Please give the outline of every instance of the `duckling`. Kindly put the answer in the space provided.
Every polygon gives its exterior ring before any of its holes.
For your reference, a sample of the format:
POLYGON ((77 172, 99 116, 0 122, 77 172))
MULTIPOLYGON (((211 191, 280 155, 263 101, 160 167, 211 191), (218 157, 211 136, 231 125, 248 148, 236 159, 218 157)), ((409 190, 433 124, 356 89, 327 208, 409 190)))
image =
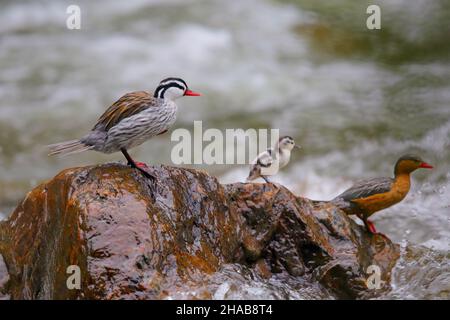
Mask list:
POLYGON ((296 148, 300 149, 300 146, 295 144, 295 142, 293 138, 289 136, 283 136, 278 140, 274 146, 259 154, 254 160, 251 165, 249 175, 247 178, 247 182, 252 181, 260 177, 264 179, 267 183, 271 183, 268 178, 268 176, 272 176, 279 172, 277 171, 284 167, 289 163, 292 149, 296 148))
POLYGON ((375 226, 368 218, 374 213, 387 208, 399 202, 405 198, 410 189, 410 174, 417 169, 422 168, 432 169, 432 166, 425 162, 420 157, 413 155, 404 155, 398 159, 395 165, 394 172, 394 178, 377 178, 365 180, 361 180, 332 200, 330 201, 349 215, 356 215, 363 221, 368 231, 373 234, 377 234, 375 226))

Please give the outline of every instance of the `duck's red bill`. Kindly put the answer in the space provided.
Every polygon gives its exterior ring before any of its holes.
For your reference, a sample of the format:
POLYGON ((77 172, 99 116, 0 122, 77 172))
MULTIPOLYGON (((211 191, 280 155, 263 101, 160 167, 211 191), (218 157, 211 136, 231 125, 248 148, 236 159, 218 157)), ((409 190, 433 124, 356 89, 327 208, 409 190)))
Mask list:
POLYGON ((186 96, 201 96, 201 94, 190 90, 186 90, 184 94, 186 96))
POLYGON ((419 167, 422 168, 426 168, 431 169, 434 167, 429 164, 425 162, 422 162, 419 167))

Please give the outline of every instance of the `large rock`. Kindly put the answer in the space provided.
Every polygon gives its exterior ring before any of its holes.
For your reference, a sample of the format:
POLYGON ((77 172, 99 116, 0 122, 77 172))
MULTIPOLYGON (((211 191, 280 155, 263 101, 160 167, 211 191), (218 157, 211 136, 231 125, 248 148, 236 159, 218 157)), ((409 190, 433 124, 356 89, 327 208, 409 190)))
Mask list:
POLYGON ((388 287, 391 270, 399 254, 397 246, 381 236, 372 236, 332 205, 314 203, 307 199, 296 197, 285 188, 267 184, 235 184, 223 186, 214 178, 201 171, 163 166, 151 168, 159 180, 156 188, 137 171, 119 164, 108 164, 99 166, 68 169, 31 191, 8 219, 0 225, 0 297, 18 299, 162 299, 168 297, 195 298, 213 298, 213 286, 208 286, 208 279, 225 266, 232 264, 245 265, 267 279, 278 273, 285 273, 302 281, 316 282, 339 298, 369 297, 388 287), (378 290, 370 290, 366 287, 367 269, 371 264, 379 267, 384 285, 378 290), (69 266, 77 266, 81 272, 81 289, 69 289, 67 283, 74 284, 77 269, 69 266), (209 288, 198 291, 193 288, 209 288), (189 293, 180 296, 180 291, 189 293))
POLYGON ((226 187, 229 199, 239 215, 246 219, 245 225, 249 232, 243 232, 243 246, 247 259, 253 261, 262 260, 270 272, 281 272, 285 271, 294 276, 304 276, 321 283, 342 298, 370 297, 379 292, 367 289, 366 281, 373 272, 369 268, 372 264, 380 269, 380 290, 387 289, 392 269, 399 256, 399 247, 381 235, 372 236, 337 208, 330 204, 313 202, 307 199, 295 196, 286 189, 278 189, 272 185, 256 184, 234 184, 226 187))

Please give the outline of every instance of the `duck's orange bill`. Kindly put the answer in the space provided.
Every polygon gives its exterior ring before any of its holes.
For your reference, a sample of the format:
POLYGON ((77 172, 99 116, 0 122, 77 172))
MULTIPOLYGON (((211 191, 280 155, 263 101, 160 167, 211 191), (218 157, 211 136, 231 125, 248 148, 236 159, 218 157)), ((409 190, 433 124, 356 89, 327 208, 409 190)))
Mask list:
POLYGON ((431 169, 434 167, 429 164, 425 162, 422 162, 419 167, 422 168, 426 168, 431 169))
POLYGON ((201 94, 190 90, 186 90, 184 94, 186 96, 201 96, 201 94))

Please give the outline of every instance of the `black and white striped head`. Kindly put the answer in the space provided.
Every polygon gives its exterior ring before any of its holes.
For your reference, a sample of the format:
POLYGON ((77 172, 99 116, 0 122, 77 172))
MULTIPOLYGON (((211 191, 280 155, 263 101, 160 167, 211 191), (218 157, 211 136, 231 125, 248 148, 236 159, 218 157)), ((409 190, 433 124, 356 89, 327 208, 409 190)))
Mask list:
POLYGON ((278 148, 281 150, 287 150, 291 151, 294 147, 300 149, 301 147, 295 144, 295 142, 293 138, 289 136, 283 136, 279 138, 278 144, 278 148))
POLYGON ((154 97, 162 99, 174 100, 183 96, 200 96, 200 94, 189 90, 187 85, 185 81, 180 78, 176 78, 170 77, 172 78, 167 78, 161 81, 156 89, 154 93, 154 97))

